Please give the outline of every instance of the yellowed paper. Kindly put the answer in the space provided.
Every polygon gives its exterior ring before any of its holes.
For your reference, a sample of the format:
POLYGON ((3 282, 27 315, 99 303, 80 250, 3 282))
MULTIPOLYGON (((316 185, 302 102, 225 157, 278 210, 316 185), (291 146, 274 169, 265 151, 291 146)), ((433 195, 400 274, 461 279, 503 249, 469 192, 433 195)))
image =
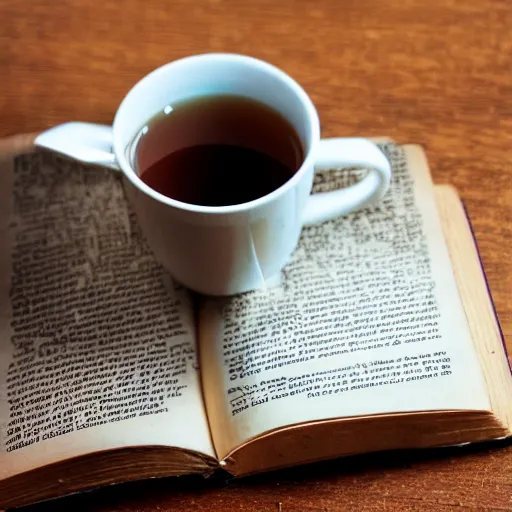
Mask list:
MULTIPOLYGON (((304 230, 299 246, 281 276, 281 282, 261 291, 229 299, 207 300, 202 311, 200 325, 200 351, 202 360, 204 392, 217 454, 223 458, 237 446, 261 433, 288 425, 323 419, 364 415, 450 409, 489 410, 490 404, 481 370, 467 325, 444 241, 428 170, 420 150, 410 147, 405 155, 404 149, 390 143, 382 146, 394 165, 392 189, 383 202, 368 210, 304 230)), ((355 179, 357 172, 332 171, 317 176, 315 190, 322 191, 345 186, 355 179)))
POLYGON ((214 456, 202 399, 197 361, 193 310, 188 292, 175 284, 155 261, 126 202, 120 177, 111 171, 83 167, 50 154, 21 155, 12 166, 12 156, 4 153, 0 174, 1 209, 0 216, 0 479, 50 463, 95 451, 132 446, 175 446, 214 456))

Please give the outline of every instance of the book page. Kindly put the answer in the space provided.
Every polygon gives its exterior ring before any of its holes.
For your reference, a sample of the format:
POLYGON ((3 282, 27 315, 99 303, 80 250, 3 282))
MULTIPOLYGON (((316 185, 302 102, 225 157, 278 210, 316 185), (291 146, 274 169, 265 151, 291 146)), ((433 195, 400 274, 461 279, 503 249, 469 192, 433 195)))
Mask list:
MULTIPOLYGON (((304 229, 299 245, 276 283, 268 283, 267 289, 230 298, 205 300, 200 318, 200 351, 204 369, 203 386, 215 446, 220 457, 225 457, 235 448, 253 437, 283 426, 323 419, 417 411, 448 410, 490 410, 490 402, 458 293, 440 223, 429 173, 419 148, 405 149, 389 142, 381 146, 392 163, 393 177, 391 190, 380 204, 342 218, 304 229)), ((316 174, 314 192, 323 192, 351 184, 363 170, 338 170, 316 174)))
POLYGON ((26 154, 15 159, 13 166, 7 157, 0 168, 0 245, 0 479, 49 463, 95 451, 132 446, 174 446, 214 456, 200 388, 193 310, 188 292, 175 284, 155 260, 146 245, 135 218, 126 201, 120 175, 112 171, 85 167, 49 154, 26 154))

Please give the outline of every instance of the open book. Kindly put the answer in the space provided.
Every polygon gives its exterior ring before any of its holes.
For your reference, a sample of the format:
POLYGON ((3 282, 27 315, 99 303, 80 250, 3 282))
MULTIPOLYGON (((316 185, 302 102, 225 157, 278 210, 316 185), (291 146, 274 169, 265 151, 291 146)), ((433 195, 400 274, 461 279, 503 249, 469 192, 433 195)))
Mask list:
MULTIPOLYGON (((0 507, 13 507, 102 485, 137 479, 194 473, 209 475, 219 467, 236 476, 362 452, 474 442, 510 436, 512 425, 512 380, 500 333, 466 214, 453 188, 433 186, 422 148, 385 142, 380 145, 393 164, 393 185, 383 202, 369 209, 304 230, 298 248, 281 274, 263 290, 229 298, 210 298, 193 295, 172 281, 152 257, 123 194, 122 178, 113 172, 83 167, 50 154, 32 153, 5 160, 0 175, 0 507)), ((316 193, 349 184, 361 170, 319 172, 314 185, 316 193)))

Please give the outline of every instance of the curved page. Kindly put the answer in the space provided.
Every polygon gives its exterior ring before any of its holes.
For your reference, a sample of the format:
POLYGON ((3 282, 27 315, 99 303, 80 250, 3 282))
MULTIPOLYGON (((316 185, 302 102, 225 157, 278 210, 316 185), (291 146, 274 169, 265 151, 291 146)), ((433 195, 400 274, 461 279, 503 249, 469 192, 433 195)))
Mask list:
POLYGON ((111 171, 83 167, 50 154, 31 154, 18 157, 13 167, 6 158, 0 170, 1 211, 0 312, 0 479, 53 462, 97 451, 132 446, 175 446, 214 456, 202 399, 197 365, 194 317, 188 293, 173 283, 155 261, 125 200, 120 176, 111 171))
MULTIPOLYGON (((378 414, 455 409, 464 410, 491 410, 483 376, 461 304, 436 208, 432 185, 425 160, 419 148, 404 149, 393 144, 383 144, 382 148, 392 162, 393 178, 391 190, 380 205, 304 230, 298 247, 277 283, 267 283, 267 289, 227 299, 209 300, 203 304, 200 321, 200 351, 202 360, 204 393, 213 437, 219 457, 224 458, 239 445, 264 432, 288 425, 322 419, 378 414)), ((358 172, 331 171, 316 175, 315 192, 346 186, 356 179, 358 172)))

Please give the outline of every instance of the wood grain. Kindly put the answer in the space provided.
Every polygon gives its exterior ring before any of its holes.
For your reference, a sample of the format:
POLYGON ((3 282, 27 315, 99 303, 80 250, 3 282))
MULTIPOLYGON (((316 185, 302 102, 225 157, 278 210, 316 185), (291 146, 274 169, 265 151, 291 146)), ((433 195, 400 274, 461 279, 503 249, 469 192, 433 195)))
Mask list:
MULTIPOLYGON (((324 136, 390 136, 398 141, 422 144, 426 149, 435 181, 453 184, 460 192, 470 215, 508 347, 512 350, 512 4, 509 0, 391 0, 343 0, 250 0, 127 0, 123 2, 79 0, 32 0, 28 2, 0 0, 0 113, 0 136, 23 132, 34 132, 71 119, 109 123, 125 92, 144 74, 169 60, 195 53, 219 51, 246 53, 275 63, 298 80, 308 92, 319 109, 324 136)), ((186 478, 125 485, 29 509, 33 512, 69 510, 103 512, 219 510, 279 511, 284 512, 346 510, 512 510, 512 447, 504 445, 368 456, 299 468, 226 484, 186 478)))

